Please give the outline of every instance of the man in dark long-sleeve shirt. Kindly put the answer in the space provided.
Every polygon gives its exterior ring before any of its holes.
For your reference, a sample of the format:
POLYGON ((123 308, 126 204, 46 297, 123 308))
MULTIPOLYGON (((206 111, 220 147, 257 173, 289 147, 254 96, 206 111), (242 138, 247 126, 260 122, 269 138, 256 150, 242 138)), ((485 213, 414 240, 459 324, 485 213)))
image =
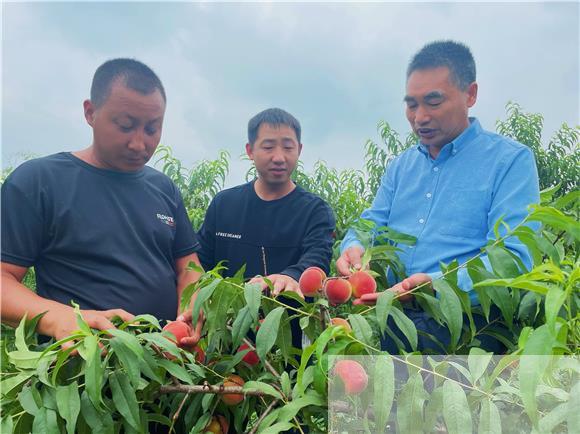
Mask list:
POLYGON ((290 177, 296 166, 302 147, 300 140, 301 130, 299 122, 290 114, 280 109, 268 109, 253 117, 248 123, 248 141, 245 151, 255 164, 257 177, 254 181, 220 192, 211 203, 199 234, 201 249, 198 253, 202 264, 206 269, 214 267, 219 261, 225 260, 227 268, 225 275, 232 276, 245 264, 245 277, 265 285, 261 276, 265 276, 272 282, 275 294, 285 291, 299 292, 298 281, 301 273, 310 266, 317 266, 328 272, 331 257, 335 222, 332 210, 322 199, 296 185, 290 177))

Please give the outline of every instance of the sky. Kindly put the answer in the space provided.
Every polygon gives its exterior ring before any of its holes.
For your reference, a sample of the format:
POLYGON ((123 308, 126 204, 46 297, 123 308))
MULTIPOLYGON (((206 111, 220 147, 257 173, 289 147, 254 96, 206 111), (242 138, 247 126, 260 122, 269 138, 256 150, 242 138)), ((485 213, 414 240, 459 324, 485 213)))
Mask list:
POLYGON ((505 103, 515 101, 526 111, 544 115, 544 137, 549 138, 563 122, 575 126, 579 124, 579 2, 512 3, 436 2, 311 3, 73 2, 2 3, 2 122, 1 126, 2 168, 18 164, 26 155, 41 156, 86 148, 92 142, 91 130, 83 118, 82 101, 88 97, 92 76, 97 66, 114 57, 134 57, 149 65, 163 80, 168 99, 162 140, 188 168, 203 159, 215 159, 221 149, 231 154, 230 174, 226 186, 242 183, 250 163, 240 159, 247 139, 247 121, 256 113, 270 107, 280 107, 292 113, 302 123, 302 159, 308 171, 317 160, 323 160, 331 167, 361 169, 364 163, 364 145, 367 139, 379 140, 375 125, 383 119, 405 138, 410 129, 404 115, 405 71, 411 56, 425 44, 437 39, 454 39, 469 45, 476 59, 479 89, 478 100, 470 114, 479 118, 485 128, 495 130, 496 120, 505 119, 505 103))

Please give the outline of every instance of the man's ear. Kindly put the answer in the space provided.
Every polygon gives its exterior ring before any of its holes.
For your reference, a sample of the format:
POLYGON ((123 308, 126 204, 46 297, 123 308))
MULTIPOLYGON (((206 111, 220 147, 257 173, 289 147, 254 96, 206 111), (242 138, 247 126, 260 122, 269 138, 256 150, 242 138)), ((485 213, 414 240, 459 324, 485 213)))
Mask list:
POLYGON ((94 123, 95 109, 93 103, 88 99, 83 102, 84 114, 86 120, 88 124, 89 124, 92 128, 94 123))
POLYGON ((467 101, 467 106, 470 108, 475 104, 477 99, 478 85, 475 81, 468 86, 467 93, 468 96, 467 101))
POLYGON ((253 146, 249 143, 247 143, 245 147, 246 149, 246 153, 248 157, 252 160, 254 159, 253 156, 253 146))
POLYGON ((303 145, 301 144, 303 143, 299 143, 298 146, 298 155, 300 155, 302 150, 303 145))

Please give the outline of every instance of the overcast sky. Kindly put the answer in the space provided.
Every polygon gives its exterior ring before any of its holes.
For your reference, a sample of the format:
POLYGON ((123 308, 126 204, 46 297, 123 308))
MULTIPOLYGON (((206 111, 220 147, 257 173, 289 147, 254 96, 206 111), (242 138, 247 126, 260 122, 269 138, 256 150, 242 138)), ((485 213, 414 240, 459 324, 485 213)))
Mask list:
POLYGON ((404 136, 410 129, 404 116, 405 68, 411 56, 427 42, 437 39, 456 39, 471 46, 478 68, 479 98, 471 114, 480 118, 485 128, 494 130, 496 121, 505 117, 505 104, 512 99, 527 111, 541 113, 545 119, 545 135, 551 136, 562 122, 579 125, 579 3, 554 3, 154 3, 4 3, 2 7, 2 167, 21 161, 23 153, 41 156, 65 150, 78 150, 91 144, 91 132, 83 117, 82 102, 88 95, 93 72, 103 61, 116 57, 135 57, 154 69, 165 84, 168 100, 162 142, 173 147, 175 155, 189 167, 201 159, 214 159, 222 148, 233 156, 228 186, 242 182, 248 162, 238 161, 246 140, 247 120, 262 109, 278 106, 294 114, 302 123, 304 147, 302 157, 307 169, 320 158, 335 168, 363 168, 363 145, 368 138, 377 140, 376 123, 383 118, 404 136))

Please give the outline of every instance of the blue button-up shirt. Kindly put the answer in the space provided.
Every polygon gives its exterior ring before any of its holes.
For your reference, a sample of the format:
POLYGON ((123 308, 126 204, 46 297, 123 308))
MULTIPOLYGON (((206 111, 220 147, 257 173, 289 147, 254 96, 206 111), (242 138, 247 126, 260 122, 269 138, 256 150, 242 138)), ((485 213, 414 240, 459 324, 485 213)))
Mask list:
MULTIPOLYGON (((443 147, 435 160, 431 157, 427 147, 421 144, 409 148, 389 164, 371 207, 363 212, 361 217, 375 222, 377 227, 388 226, 398 231, 415 236, 418 240, 414 246, 401 245, 400 257, 405 266, 408 275, 421 272, 430 274, 432 278, 441 277, 439 262, 448 263, 455 259, 462 263, 481 252, 487 241, 495 239, 494 225, 501 216, 512 229, 526 217, 528 205, 539 202, 538 176, 533 153, 529 148, 511 139, 483 130, 476 119, 470 117, 470 126, 454 140, 443 147)), ((505 241, 505 246, 519 256, 527 267, 531 267, 531 259, 527 248, 514 236, 505 241)), ((477 297, 466 269, 462 268, 458 274, 458 283, 463 290, 469 291, 472 302, 477 304, 477 297)), ((341 251, 354 245, 362 246, 351 229, 346 235, 341 245, 341 251)), ((484 255, 482 259, 487 268, 491 269, 488 258, 484 255)))

